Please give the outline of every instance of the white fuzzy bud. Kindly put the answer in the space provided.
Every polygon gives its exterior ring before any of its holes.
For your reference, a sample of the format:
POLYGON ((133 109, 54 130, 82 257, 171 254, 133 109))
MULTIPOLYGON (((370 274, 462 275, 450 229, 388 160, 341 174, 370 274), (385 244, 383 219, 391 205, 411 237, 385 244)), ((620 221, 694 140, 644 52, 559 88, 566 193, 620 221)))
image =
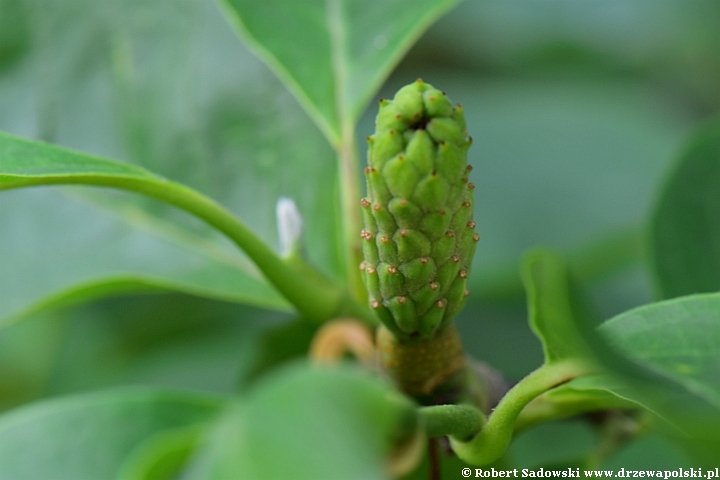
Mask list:
POLYGON ((277 201, 276 209, 277 225, 282 256, 288 256, 299 251, 301 246, 303 230, 303 220, 299 212, 295 203, 292 199, 282 197, 277 201))

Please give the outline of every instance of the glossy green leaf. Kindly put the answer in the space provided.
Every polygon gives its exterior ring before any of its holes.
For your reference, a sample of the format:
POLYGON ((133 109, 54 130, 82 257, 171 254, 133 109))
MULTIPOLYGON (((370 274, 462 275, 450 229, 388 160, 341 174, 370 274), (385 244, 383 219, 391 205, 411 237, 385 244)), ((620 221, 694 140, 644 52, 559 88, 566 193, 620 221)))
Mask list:
POLYGON ((254 2, 246 0, 222 0, 221 4, 230 22, 245 40, 288 86, 328 138, 334 144, 339 143, 344 125, 353 125, 372 96, 390 71, 419 36, 433 21, 456 4, 457 0, 388 1, 330 0, 315 0, 300 3, 279 1, 254 2))
POLYGON ((523 262, 522 275, 527 292, 529 320, 531 328, 542 342, 547 364, 574 359, 586 359, 590 357, 590 352, 586 342, 584 330, 589 330, 591 317, 565 262, 559 255, 551 251, 536 250, 527 254, 523 262))
POLYGON ((696 133, 679 158, 677 166, 662 190, 653 215, 651 229, 652 247, 652 259, 661 295, 666 299, 696 293, 720 291, 720 124, 716 122, 696 133))
POLYGON ((48 478, 81 480, 114 478, 124 459, 138 443, 161 431, 208 421, 216 415, 224 402, 220 398, 186 393, 136 389, 82 395, 41 402, 6 413, 0 419, 0 478, 14 480, 48 478))
POLYGON ((227 411, 218 421, 216 428, 209 438, 205 449, 187 469, 183 478, 204 479, 247 478, 266 480, 291 477, 295 479, 361 479, 365 480, 386 478, 385 461, 396 435, 412 426, 414 412, 411 402, 395 393, 391 387, 368 374, 346 366, 330 368, 310 367, 300 364, 267 377, 245 400, 227 411))

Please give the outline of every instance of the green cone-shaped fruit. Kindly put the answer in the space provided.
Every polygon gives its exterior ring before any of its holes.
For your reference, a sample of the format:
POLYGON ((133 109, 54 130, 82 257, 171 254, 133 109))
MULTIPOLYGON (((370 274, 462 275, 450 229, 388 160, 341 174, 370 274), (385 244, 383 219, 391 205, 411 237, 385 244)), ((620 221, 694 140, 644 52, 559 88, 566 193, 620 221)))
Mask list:
POLYGON ((382 100, 376 122, 376 132, 369 137, 368 166, 365 171, 369 195, 361 201, 365 226, 361 234, 365 261, 361 264, 372 307, 389 330, 402 339, 428 338, 447 325, 461 308, 468 293, 466 283, 474 250, 479 237, 474 231, 472 185, 468 180, 467 151, 472 141, 467 134, 462 107, 453 105, 444 93, 419 80, 400 89, 392 101, 382 100))

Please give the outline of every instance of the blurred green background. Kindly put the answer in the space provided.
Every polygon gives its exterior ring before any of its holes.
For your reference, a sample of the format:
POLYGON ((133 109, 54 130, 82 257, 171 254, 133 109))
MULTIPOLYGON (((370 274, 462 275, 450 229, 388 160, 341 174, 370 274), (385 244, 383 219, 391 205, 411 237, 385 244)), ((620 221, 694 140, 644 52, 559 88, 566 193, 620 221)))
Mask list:
MULTIPOLYGON (((645 228, 659 188, 691 130, 720 111, 720 4, 713 0, 504 0, 468 0, 431 27, 388 79, 377 98, 390 97, 397 88, 421 76, 464 106, 474 144, 470 152, 478 228, 481 237, 471 278, 471 302, 457 321, 468 352, 516 380, 541 364, 542 349, 527 327, 524 300, 517 272, 519 258, 528 247, 540 245, 560 249, 577 265, 602 320, 656 297, 644 250, 645 228)), ((220 201, 276 247, 275 203, 280 196, 293 197, 306 220, 309 257, 329 275, 339 276, 340 262, 335 234, 336 195, 334 155, 326 141, 286 88, 241 44, 211 0, 0 0, 0 130, 134 163, 190 185, 220 201)), ((132 198, 150 207, 151 217, 113 203, 117 193, 64 188, 11 191, 0 194, 0 316, 11 314, 74 285, 125 275, 188 279, 169 288, 185 293, 136 293, 75 305, 46 308, 0 331, 0 403, 5 409, 32 399, 122 384, 149 384, 228 393, 243 388, 282 351, 298 356, 313 332, 292 322, 291 315, 224 302, 233 295, 208 300, 193 284, 224 275, 223 262, 248 264, 227 241, 188 216, 148 200, 132 198), (292 330, 292 342, 280 348, 278 329, 292 330)), ((593 442, 589 426, 576 421, 544 426, 520 436, 512 451, 520 464, 531 467, 576 457, 593 442)), ((666 440, 650 435, 612 459, 607 468, 666 468, 691 465, 666 440)), ((364 138, 373 131, 374 101, 356 131, 361 159, 365 156, 364 138)))

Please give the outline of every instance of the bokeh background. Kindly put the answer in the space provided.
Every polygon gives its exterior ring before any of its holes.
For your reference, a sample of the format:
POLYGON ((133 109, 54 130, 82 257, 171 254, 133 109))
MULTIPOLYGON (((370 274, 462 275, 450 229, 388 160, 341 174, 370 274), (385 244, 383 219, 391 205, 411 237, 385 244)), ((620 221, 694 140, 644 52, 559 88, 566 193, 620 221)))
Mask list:
MULTIPOLYGON (((472 301, 457 321, 467 350, 516 381, 541 363, 542 349, 529 330, 517 265, 525 249, 537 245, 557 248, 571 260, 602 320, 657 297, 646 257, 646 227, 661 186, 691 132, 720 111, 720 4, 713 0, 467 0, 429 29, 388 79, 377 97, 390 97, 397 88, 421 76, 464 106, 474 144, 470 152, 478 228, 481 238, 471 279, 472 301)), ((201 190, 236 213, 272 245, 278 245, 274 211, 279 196, 293 197, 306 220, 308 254, 328 275, 339 276, 340 264, 335 233, 336 196, 334 155, 320 132, 277 78, 243 46, 211 0, 0 0, 0 130, 134 163, 201 190)), ((0 328, 0 405, 5 409, 33 399, 124 384, 149 384, 225 393, 240 391, 284 355, 301 355, 313 331, 293 322, 292 315, 237 304, 225 265, 248 263, 228 242, 188 216, 148 200, 114 201, 127 194, 85 189, 47 188, 4 192, 0 196, 0 318, 13 318, 0 328), (95 298, 98 292, 85 290, 63 296, 79 283, 141 275, 155 280, 151 288, 118 288, 112 298, 95 298), (286 331, 292 331, 293 342, 282 344, 286 331), (214 281, 212 293, 197 287, 214 281), (10 317, 33 306, 32 314, 10 317)), ((578 456, 594 442, 591 428, 582 421, 568 421, 541 427, 521 435, 511 451, 521 464, 531 467, 578 456)), ((693 465, 666 439, 650 434, 608 461, 607 468, 673 468, 693 465)), ((361 120, 357 133, 360 157, 365 156, 364 137, 373 131, 374 101, 361 120)))

